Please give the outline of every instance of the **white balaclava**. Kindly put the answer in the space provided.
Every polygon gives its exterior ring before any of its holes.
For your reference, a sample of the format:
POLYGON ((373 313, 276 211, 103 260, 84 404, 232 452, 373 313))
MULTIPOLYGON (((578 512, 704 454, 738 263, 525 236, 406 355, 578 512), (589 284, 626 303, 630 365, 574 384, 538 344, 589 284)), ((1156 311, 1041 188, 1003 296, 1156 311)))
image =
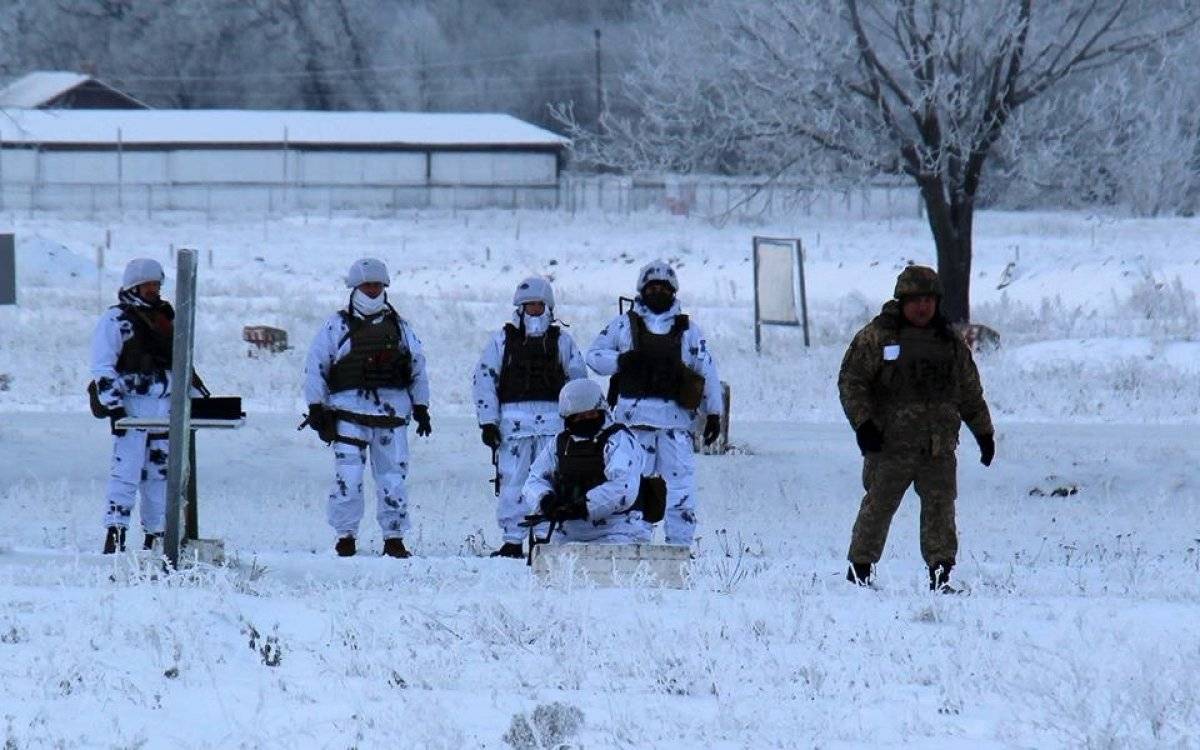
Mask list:
POLYGON ((514 319, 519 325, 523 323, 526 335, 533 336, 539 336, 545 334, 553 320, 553 311, 555 303, 553 288, 547 280, 541 277, 534 276, 526 278, 519 283, 514 293, 513 302, 515 309, 514 319), (525 315, 521 306, 530 302, 542 302, 546 308, 542 315, 538 316, 525 315))
POLYGON ((351 295, 351 305, 354 310, 365 317, 373 316, 383 311, 387 306, 387 296, 386 291, 374 298, 368 296, 357 288, 361 285, 367 283, 382 283, 385 288, 390 285, 390 276, 384 262, 373 258, 364 258, 354 262, 347 273, 346 281, 347 287, 354 289, 351 295))

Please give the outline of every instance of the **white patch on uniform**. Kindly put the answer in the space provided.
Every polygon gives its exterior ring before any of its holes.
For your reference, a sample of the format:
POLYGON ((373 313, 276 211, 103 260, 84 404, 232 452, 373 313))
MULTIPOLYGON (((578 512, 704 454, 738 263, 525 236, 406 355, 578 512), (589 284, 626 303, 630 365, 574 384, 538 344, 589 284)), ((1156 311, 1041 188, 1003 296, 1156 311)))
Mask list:
POLYGON ((892 345, 885 345, 883 348, 883 361, 894 361, 898 359, 900 355, 900 344, 894 344, 892 345))

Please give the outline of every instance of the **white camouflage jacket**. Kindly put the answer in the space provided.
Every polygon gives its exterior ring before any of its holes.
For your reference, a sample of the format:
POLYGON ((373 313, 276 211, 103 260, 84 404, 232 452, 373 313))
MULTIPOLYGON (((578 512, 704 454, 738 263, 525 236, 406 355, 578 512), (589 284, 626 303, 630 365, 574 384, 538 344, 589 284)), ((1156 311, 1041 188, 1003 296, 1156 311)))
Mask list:
MULTIPOLYGON (((412 355, 412 385, 407 389, 384 388, 369 392, 347 391, 330 394, 326 379, 333 365, 350 352, 349 330, 340 312, 331 316, 317 333, 309 349, 306 361, 304 389, 306 404, 319 403, 332 408, 356 414, 374 416, 392 416, 408 419, 411 415, 413 404, 429 406, 430 388, 422 344, 406 320, 400 319, 401 334, 412 355)), ((368 320, 368 325, 385 323, 382 313, 374 320, 368 320)), ((359 313, 354 312, 355 317, 363 318, 359 313)))
MULTIPOLYGON (((473 371, 473 383, 472 392, 479 424, 498 424, 503 438, 514 438, 554 435, 562 430, 562 420, 558 414, 557 401, 543 401, 500 404, 498 393, 505 343, 505 332, 501 329, 489 338, 473 371)), ((587 377, 587 370, 581 353, 573 339, 565 330, 560 330, 558 344, 560 361, 568 381, 587 377)), ((520 325, 520 315, 514 312, 513 325, 520 325)))
POLYGON ((172 378, 169 370, 150 374, 136 373, 119 374, 115 368, 124 344, 134 333, 133 324, 120 306, 112 306, 101 316, 93 332, 90 349, 90 374, 97 385, 99 402, 107 409, 124 408, 130 417, 153 417, 166 416, 169 411, 172 378))
MULTIPOLYGON (((631 399, 622 397, 617 402, 612 414, 616 420, 632 427, 647 427, 667 429, 691 429, 697 410, 686 410, 673 401, 654 398, 631 399)), ((682 362, 706 379, 702 407, 706 414, 720 414, 722 410, 722 396, 718 372, 702 332, 694 320, 689 320, 689 326, 683 335, 681 345, 682 362)), ((632 337, 627 314, 612 320, 596 337, 586 355, 587 364, 599 375, 611 376, 618 371, 618 355, 632 349, 632 337)), ((664 334, 670 331, 681 308, 678 301, 666 312, 655 315, 639 301, 634 303, 633 311, 643 318, 649 331, 655 334, 664 334)))
MULTIPOLYGON (((587 492, 588 519, 563 522, 562 530, 567 541, 641 541, 648 537, 649 531, 639 511, 626 512, 636 501, 639 492, 644 455, 640 444, 627 429, 617 429, 609 437, 604 448, 605 473, 606 481, 587 492)), ((542 496, 553 491, 553 483, 558 464, 556 445, 553 441, 535 459, 523 488, 523 498, 530 508, 537 509, 542 496)))

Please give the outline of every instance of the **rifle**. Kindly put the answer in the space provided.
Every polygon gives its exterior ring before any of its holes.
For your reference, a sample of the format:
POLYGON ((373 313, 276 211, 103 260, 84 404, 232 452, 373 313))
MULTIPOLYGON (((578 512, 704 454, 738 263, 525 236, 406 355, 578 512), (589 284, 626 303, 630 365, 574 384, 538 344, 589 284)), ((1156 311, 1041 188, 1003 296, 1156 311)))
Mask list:
POLYGON ((529 529, 529 543, 527 557, 527 566, 532 566, 533 562, 534 549, 537 545, 550 543, 556 528, 561 527, 562 521, 552 521, 541 513, 537 512, 526 516, 518 526, 529 529), (536 533, 537 527, 544 523, 549 523, 545 537, 539 538, 536 533))
POLYGON ((488 482, 493 485, 494 495, 498 497, 500 493, 501 482, 501 478, 498 459, 499 448, 494 446, 491 450, 491 461, 494 471, 494 477, 488 482))
MULTIPOLYGON (((553 520, 540 511, 525 516, 527 517, 518 526, 529 529, 529 551, 527 559, 527 565, 532 565, 534 547, 541 544, 549 544, 556 529, 562 529, 563 520, 553 520), (536 528, 544 523, 549 523, 546 535, 541 539, 536 536, 536 528)), ((587 501, 585 492, 577 486, 569 489, 569 501, 563 503, 560 498, 558 508, 568 508, 581 505, 586 506, 587 501)), ((587 517, 585 512, 583 517, 587 517)), ((564 496, 568 495, 565 491, 564 496)))
MULTIPOLYGON (((335 434, 332 440, 325 440, 325 437, 318 428, 318 437, 328 444, 337 443, 341 443, 362 449, 369 448, 369 442, 367 441, 335 434)), ((318 426, 312 420, 312 413, 306 413, 297 427, 297 431, 302 431, 307 427, 313 426, 315 430, 318 426)), ((334 410, 333 417, 336 425, 337 415, 342 413, 334 410)))
MULTIPOLYGON (((620 384, 620 371, 614 373, 610 376, 606 398, 610 408, 615 408, 619 400, 620 384)), ((631 311, 636 300, 628 297, 618 296, 618 305, 619 315, 624 316, 626 313, 625 305, 628 304, 631 311)), ((632 344, 636 349, 636 340, 632 344)), ((635 335, 631 329, 631 336, 635 335)))

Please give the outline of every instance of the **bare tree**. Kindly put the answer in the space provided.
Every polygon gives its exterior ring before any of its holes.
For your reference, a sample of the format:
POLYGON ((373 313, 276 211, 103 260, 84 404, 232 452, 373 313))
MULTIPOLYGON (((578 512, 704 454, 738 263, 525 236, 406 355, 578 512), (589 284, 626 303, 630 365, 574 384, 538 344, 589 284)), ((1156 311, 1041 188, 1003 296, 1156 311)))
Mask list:
POLYGON ((626 92, 642 105, 639 118, 608 118, 605 139, 577 124, 567 110, 559 112, 587 158, 611 166, 691 169, 716 162, 778 176, 789 171, 831 174, 897 172, 910 176, 920 190, 947 293, 942 311, 953 321, 968 321, 974 211, 988 159, 1019 109, 1069 78, 1101 68, 1195 28, 1200 11, 1184 0, 1062 0, 1035 4, 1031 0, 715 0, 680 7, 667 0, 652 1, 652 26, 626 92))

